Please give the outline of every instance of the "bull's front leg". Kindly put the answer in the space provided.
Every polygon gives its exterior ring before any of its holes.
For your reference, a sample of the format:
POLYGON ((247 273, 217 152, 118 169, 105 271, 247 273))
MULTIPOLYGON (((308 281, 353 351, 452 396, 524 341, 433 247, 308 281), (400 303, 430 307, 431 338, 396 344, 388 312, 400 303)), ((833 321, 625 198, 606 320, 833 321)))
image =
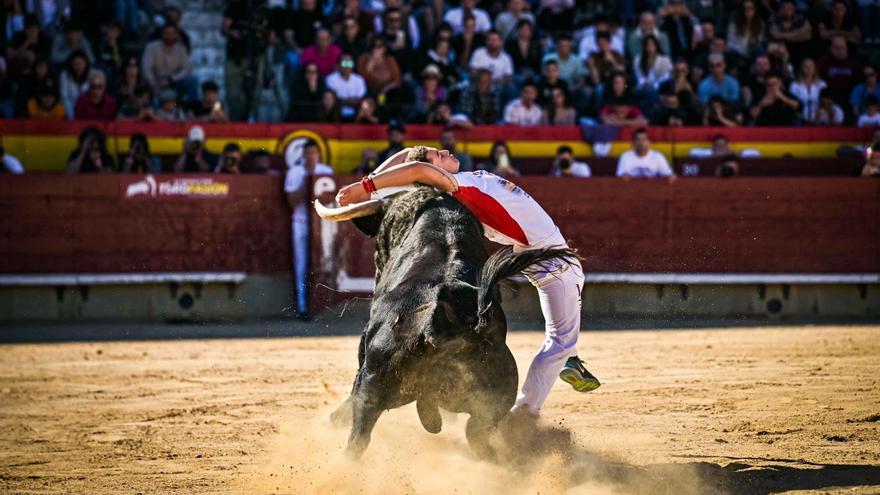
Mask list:
POLYGON ((353 406, 353 397, 356 391, 359 380, 360 373, 362 372, 366 351, 366 331, 362 332, 358 350, 358 372, 353 383, 351 393, 342 404, 330 414, 329 420, 332 425, 338 427, 346 426, 352 424, 353 406))
POLYGON ((346 454, 355 459, 360 458, 370 443, 371 435, 373 429, 384 408, 380 405, 379 392, 372 386, 375 382, 375 376, 368 373, 362 372, 356 381, 355 390, 350 398, 352 417, 352 427, 348 442, 346 454))

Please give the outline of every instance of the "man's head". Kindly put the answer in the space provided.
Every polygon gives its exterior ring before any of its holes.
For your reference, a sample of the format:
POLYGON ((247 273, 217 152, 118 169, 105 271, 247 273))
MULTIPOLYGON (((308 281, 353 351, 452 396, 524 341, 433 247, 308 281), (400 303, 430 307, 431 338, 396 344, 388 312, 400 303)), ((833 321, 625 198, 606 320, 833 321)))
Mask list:
POLYGON ((878 113, 878 106, 880 106, 880 102, 876 95, 869 95, 865 100, 865 105, 866 109, 865 110, 867 114, 873 116, 878 113))
POLYGON ((572 47, 573 43, 572 35, 568 33, 562 33, 559 37, 556 43, 556 50, 560 57, 567 59, 570 55, 572 51, 572 47))
POLYGON ((829 108, 834 105, 833 96, 830 89, 826 87, 819 91, 819 105, 822 107, 829 108))
POLYGON ((524 83, 522 88, 520 92, 520 98, 521 102, 524 106, 529 107, 534 103, 537 97, 538 92, 535 83, 531 81, 528 81, 524 83))
POLYGON ((502 47, 502 39, 500 35, 497 31, 491 30, 486 35, 486 40, 485 40, 487 49, 494 55, 501 51, 502 47))
POLYGON ((403 124, 398 122, 392 122, 387 129, 387 135, 388 141, 390 146, 395 147, 402 147, 404 143, 405 139, 405 128, 403 124))
POLYGON ((725 155, 730 153, 729 143, 726 137, 722 134, 718 134, 713 138, 712 145, 712 152, 713 156, 720 156, 725 155))
POLYGON ((403 13, 397 8, 387 9, 383 21, 385 31, 391 33, 399 31, 403 29, 403 13))
POLYGON ((445 169, 458 167, 459 163, 457 158, 448 150, 439 150, 435 148, 422 146, 416 146, 411 149, 407 155, 406 161, 416 161, 428 163, 438 166, 445 169))
POLYGON ((571 175, 573 170, 572 166, 574 162, 574 157, 572 148, 567 145, 560 145, 557 149, 555 161, 555 167, 559 170, 562 175, 571 175))
POLYGON ((326 28, 322 27, 316 31, 315 38, 315 44, 321 51, 325 51, 330 46, 331 42, 331 34, 326 28))
POLYGON ((640 128, 635 130, 633 134, 632 139, 633 148, 637 155, 642 156, 646 155, 650 149, 650 145, 651 143, 646 129, 640 128))
POLYGON ((251 167, 254 169, 262 172, 266 172, 272 168, 271 160, 271 156, 268 151, 262 148, 260 148, 255 150, 250 153, 252 158, 252 163, 251 167))
POLYGON ((485 94, 490 92, 492 88, 492 73, 487 69, 480 69, 477 74, 476 79, 476 86, 479 94, 485 94))
POLYGON ((677 93, 671 83, 668 81, 661 84, 659 89, 661 105, 665 108, 670 109, 676 109, 679 107, 680 103, 677 93))
POLYGON ((192 152, 197 151, 203 147, 206 135, 204 129, 200 126, 193 126, 188 130, 187 137, 187 150, 192 152))
POLYGON ((348 79, 351 75, 354 69, 355 65, 351 55, 347 53, 343 53, 339 59, 339 71, 343 78, 348 79))
POLYGON ((202 103, 203 107, 208 108, 212 107, 220 101, 219 96, 219 88, 217 84, 212 81, 206 81, 201 85, 202 103))
POLYGON ((74 20, 71 20, 64 24, 64 37, 66 42, 69 46, 73 46, 78 47, 82 40, 82 28, 79 23, 74 20))
POLYGON ((548 60, 544 65, 544 69, 543 71, 545 79, 548 83, 555 84, 559 79, 559 68, 558 63, 554 60, 548 60))
POLYGON ((224 146, 222 154, 222 163, 224 168, 232 169, 237 167, 241 162, 242 154, 240 146, 236 143, 230 142, 224 146))
POLYGON ((97 104, 102 101, 106 92, 106 76, 103 71, 94 68, 89 74, 88 80, 89 82, 89 97, 92 102, 97 104))
POLYGON ((174 6, 169 6, 164 9, 163 15, 165 22, 171 24, 175 25, 179 25, 180 21, 182 17, 182 11, 178 7, 174 6))
POLYGON ((795 17, 794 16, 796 11, 795 5, 793 0, 782 0, 779 4, 778 10, 778 14, 779 18, 785 21, 788 21, 795 17))
POLYGON ((162 40, 164 45, 168 46, 172 46, 178 42, 179 38, 179 34, 178 27, 175 25, 170 23, 166 23, 162 30, 162 40))
POLYGON ((597 31, 596 36, 596 40, 598 47, 602 52, 608 52, 611 48, 611 37, 609 31, 597 31))
POLYGON ((832 55, 835 59, 840 61, 848 59, 848 48, 846 40, 843 36, 839 35, 834 35, 831 39, 831 46, 830 50, 832 55))
POLYGON ((762 77, 766 75, 771 69, 771 63, 769 58, 766 54, 761 54, 756 57, 753 63, 752 70, 753 74, 758 77, 762 77))
POLYGON ((446 128, 441 132, 439 140, 441 148, 448 150, 454 153, 457 143, 455 134, 453 129, 449 128, 446 128))
POLYGON ((870 65, 866 65, 863 70, 863 73, 866 86, 871 87, 875 86, 878 82, 878 71, 876 67, 870 65))
POLYGON ((656 19, 653 13, 649 11, 645 11, 640 15, 639 24, 639 30, 643 35, 652 34, 656 28, 656 19))
POLYGON ((709 65, 710 71, 712 75, 716 80, 720 80, 724 78, 726 74, 726 64, 723 55, 716 53, 712 53, 708 58, 709 65))
POLYGON ((767 93, 774 93, 782 88, 782 76, 777 72, 769 72, 766 77, 765 85, 767 93))
POLYGON ((303 145, 303 161, 306 168, 312 168, 320 162, 321 156, 320 149, 316 141, 310 139, 303 145))

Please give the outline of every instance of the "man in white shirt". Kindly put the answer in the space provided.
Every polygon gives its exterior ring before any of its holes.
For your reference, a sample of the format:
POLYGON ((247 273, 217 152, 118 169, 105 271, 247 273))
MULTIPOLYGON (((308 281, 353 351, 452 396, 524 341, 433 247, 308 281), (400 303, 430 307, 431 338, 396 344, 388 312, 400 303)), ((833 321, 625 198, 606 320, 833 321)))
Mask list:
POLYGON ((456 35, 462 33, 465 12, 468 11, 474 16, 476 23, 476 32, 481 33, 486 32, 492 29, 492 24, 489 15, 482 9, 476 8, 476 0, 461 0, 461 6, 448 10, 443 19, 447 23, 451 25, 456 35))
POLYGON ((579 56, 582 61, 588 60, 591 54, 599 52, 599 47, 596 38, 597 33, 602 32, 608 32, 612 50, 621 54, 625 54, 624 47, 625 42, 624 35, 624 30, 617 26, 613 25, 607 17, 600 15, 596 17, 595 24, 580 31, 580 39, 578 51, 579 56))
POLYGON ((551 175, 557 177, 572 177, 587 178, 591 177, 591 169, 587 163, 575 160, 572 148, 567 145, 563 145, 558 148, 551 175))
POLYGON ((360 75, 354 72, 354 62, 350 54, 343 54, 340 58, 338 64, 338 69, 327 76, 326 81, 326 87, 335 93, 339 102, 341 114, 344 119, 350 120, 356 115, 357 109, 361 99, 367 94, 367 88, 364 78, 360 75))
POLYGON ((642 128, 635 131, 632 138, 633 149, 625 152, 620 156, 617 168, 616 175, 625 179, 634 178, 644 178, 667 177, 671 180, 675 180, 675 174, 664 155, 650 148, 650 140, 646 130, 642 128))
POLYGON ((309 320, 307 295, 308 291, 308 282, 307 277, 309 253, 309 221, 309 190, 311 186, 310 177, 318 175, 333 175, 333 169, 324 163, 320 163, 320 150, 317 143, 309 139, 302 147, 302 157, 294 163, 288 163, 288 171, 285 178, 284 187, 288 202, 292 210, 292 232, 294 276, 296 287, 296 312, 297 318, 305 321, 309 320))
POLYGON ((503 44, 500 34, 495 31, 490 31, 486 36, 486 46, 478 48, 472 54, 469 66, 474 76, 479 69, 488 69, 492 74, 493 83, 497 86, 507 84, 512 80, 513 72, 513 63, 511 57, 502 50, 503 44))
POLYGON ((535 101, 537 97, 537 87, 533 82, 527 81, 523 86, 520 93, 520 98, 512 100, 505 108, 503 120, 507 124, 525 126, 536 126, 541 125, 543 114, 541 108, 535 101))

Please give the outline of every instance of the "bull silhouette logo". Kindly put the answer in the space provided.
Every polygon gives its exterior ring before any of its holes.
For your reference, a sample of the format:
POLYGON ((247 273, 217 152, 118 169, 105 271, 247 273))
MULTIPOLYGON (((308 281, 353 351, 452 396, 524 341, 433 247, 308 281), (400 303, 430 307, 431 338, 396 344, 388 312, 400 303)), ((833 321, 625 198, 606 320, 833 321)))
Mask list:
POLYGON ((145 179, 128 185, 126 192, 126 197, 131 197, 144 194, 154 197, 157 195, 158 189, 156 180, 151 175, 147 175, 145 179))

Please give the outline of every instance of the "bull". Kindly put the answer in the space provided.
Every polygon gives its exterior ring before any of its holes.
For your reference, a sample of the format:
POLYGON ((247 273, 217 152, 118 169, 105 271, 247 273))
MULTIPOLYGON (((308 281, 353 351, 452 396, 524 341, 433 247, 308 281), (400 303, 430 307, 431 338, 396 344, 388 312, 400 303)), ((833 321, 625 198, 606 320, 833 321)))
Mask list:
POLYGON ((495 458, 488 437, 514 404, 518 382, 517 365, 506 343, 507 324, 500 302, 499 281, 527 267, 555 257, 572 255, 568 250, 540 250, 515 253, 508 248, 489 257, 483 239, 482 225, 463 205, 451 197, 426 186, 388 198, 332 209, 314 202, 320 217, 337 222, 351 219, 359 230, 376 239, 374 296, 370 310, 370 316, 359 345, 359 368, 349 397, 332 416, 337 421, 351 419, 351 429, 346 452, 356 459, 367 449, 372 430, 383 411, 400 407, 414 401, 420 421, 426 432, 439 433, 443 425, 439 409, 470 414, 465 435, 472 450, 481 458, 495 458))

